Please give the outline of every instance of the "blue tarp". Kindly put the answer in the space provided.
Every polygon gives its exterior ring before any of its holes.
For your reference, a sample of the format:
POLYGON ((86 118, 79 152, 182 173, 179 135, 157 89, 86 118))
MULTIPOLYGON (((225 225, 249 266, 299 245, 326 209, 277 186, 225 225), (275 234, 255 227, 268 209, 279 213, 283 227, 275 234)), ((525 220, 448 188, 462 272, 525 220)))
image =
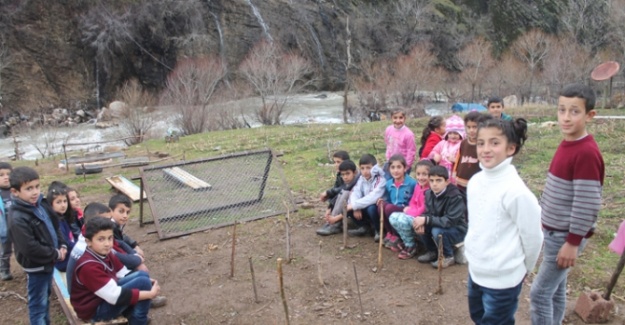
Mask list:
POLYGON ((454 103, 451 108, 452 112, 464 112, 477 111, 481 112, 483 111, 487 111, 486 107, 480 104, 476 103, 454 103))

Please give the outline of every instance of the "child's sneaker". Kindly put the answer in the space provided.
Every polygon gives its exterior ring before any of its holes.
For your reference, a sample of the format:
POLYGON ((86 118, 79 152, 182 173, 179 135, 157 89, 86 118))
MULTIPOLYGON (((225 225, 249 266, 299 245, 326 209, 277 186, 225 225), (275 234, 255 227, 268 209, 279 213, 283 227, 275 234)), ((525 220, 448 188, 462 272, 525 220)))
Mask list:
POLYGON ((406 247, 399 253, 398 258, 403 260, 412 258, 416 255, 417 251, 417 249, 416 245, 412 247, 406 247))
POLYGON ((375 231, 374 240, 375 243, 378 243, 380 240, 380 235, 378 231, 375 231))
POLYGON ((418 262, 423 263, 428 263, 433 261, 437 259, 438 255, 437 252, 433 251, 429 251, 424 254, 421 255, 417 258, 418 262))
POLYGON ((399 241, 400 241, 399 237, 397 237, 389 233, 387 236, 386 236, 384 245, 385 247, 390 249, 392 247, 396 246, 399 241), (388 237, 388 241, 387 239, 388 237))
MULTIPOLYGON (((455 264, 455 260, 453 256, 449 256, 451 257, 444 257, 443 261, 442 262, 442 267, 443 269, 455 264)), ((438 260, 434 260, 436 261, 431 262, 432 267, 437 268, 438 268, 438 260)))
POLYGON ((402 240, 398 240, 395 245, 390 247, 391 251, 398 253, 404 250, 405 248, 405 247, 402 240))

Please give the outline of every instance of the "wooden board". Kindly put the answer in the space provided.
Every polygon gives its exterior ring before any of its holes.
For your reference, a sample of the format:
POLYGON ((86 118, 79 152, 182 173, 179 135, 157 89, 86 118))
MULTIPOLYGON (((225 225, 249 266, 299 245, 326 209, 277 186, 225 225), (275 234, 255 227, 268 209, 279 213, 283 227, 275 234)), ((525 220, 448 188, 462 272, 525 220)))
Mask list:
MULTIPOLYGON (((66 281, 66 272, 61 272, 55 268, 53 275, 53 287, 54 291, 57 296, 60 303, 63 311, 70 325, 87 325, 92 324, 89 322, 85 322, 79 319, 76 314, 72 306, 70 301, 70 297, 66 281)), ((99 322, 95 324, 107 325, 120 324, 127 324, 128 322, 126 318, 120 316, 119 318, 106 322, 99 322)))
POLYGON ((148 165, 150 161, 148 157, 137 157, 133 158, 128 158, 120 160, 120 164, 122 168, 133 167, 143 166, 148 165))
POLYGON ((209 184, 178 167, 174 167, 172 168, 167 168, 163 169, 163 172, 175 180, 196 190, 203 190, 210 189, 212 186, 209 184))
MULTIPOLYGON (((116 152, 100 153, 89 156, 83 157, 72 157, 68 158, 68 163, 72 164, 75 163, 79 164, 82 163, 92 162, 110 159, 115 158, 121 158, 125 157, 125 153, 120 151, 121 152, 116 152)), ((61 163, 66 163, 62 159, 61 163)))
MULTIPOLYGON (((116 189, 129 197, 134 201, 139 201, 140 197, 140 188, 135 184, 121 175, 114 175, 116 176, 107 177, 106 180, 109 183, 116 189)), ((147 197, 144 190, 143 199, 147 197)))

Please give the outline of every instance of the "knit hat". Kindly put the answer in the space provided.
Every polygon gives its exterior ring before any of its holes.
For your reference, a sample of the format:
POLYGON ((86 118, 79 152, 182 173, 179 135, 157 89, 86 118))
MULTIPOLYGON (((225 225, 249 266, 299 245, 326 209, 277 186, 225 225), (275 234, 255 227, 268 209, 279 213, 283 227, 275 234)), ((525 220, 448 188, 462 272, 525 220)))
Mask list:
POLYGON ((463 139, 466 137, 465 132, 465 128, 463 119, 457 115, 453 115, 447 119, 446 122, 446 130, 445 137, 443 138, 447 139, 447 135, 451 132, 455 132, 458 133, 461 137, 463 139))

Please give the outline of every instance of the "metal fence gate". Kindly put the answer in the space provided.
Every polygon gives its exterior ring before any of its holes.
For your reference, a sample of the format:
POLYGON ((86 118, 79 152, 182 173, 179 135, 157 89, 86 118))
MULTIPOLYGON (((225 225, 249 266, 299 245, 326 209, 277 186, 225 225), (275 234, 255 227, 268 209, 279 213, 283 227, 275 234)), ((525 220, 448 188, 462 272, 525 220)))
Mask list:
MULTIPOLYGON (((161 166, 140 167, 141 185, 145 192, 160 239, 172 238, 208 229, 230 225, 239 222, 263 218, 285 213, 287 208, 291 211, 295 211, 295 205, 280 165, 270 149, 244 152, 161 166)), ((142 223, 150 223, 145 221, 142 216, 142 223)))

